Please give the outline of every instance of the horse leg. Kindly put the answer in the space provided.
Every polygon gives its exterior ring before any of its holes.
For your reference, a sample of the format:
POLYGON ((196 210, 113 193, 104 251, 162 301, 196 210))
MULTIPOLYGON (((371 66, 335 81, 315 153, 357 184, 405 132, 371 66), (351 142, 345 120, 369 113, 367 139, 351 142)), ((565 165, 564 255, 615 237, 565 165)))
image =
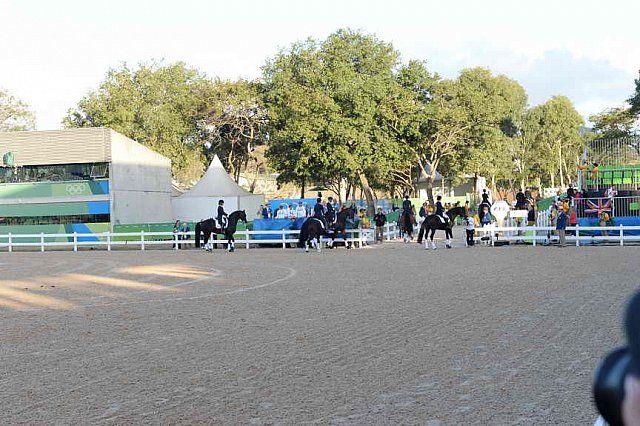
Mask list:
POLYGON ((321 252, 320 235, 321 234, 317 234, 315 237, 314 241, 315 243, 316 250, 319 254, 321 252))
POLYGON ((436 244, 434 240, 434 237, 436 229, 435 228, 431 230, 430 237, 432 248, 432 250, 436 250, 437 249, 436 244))

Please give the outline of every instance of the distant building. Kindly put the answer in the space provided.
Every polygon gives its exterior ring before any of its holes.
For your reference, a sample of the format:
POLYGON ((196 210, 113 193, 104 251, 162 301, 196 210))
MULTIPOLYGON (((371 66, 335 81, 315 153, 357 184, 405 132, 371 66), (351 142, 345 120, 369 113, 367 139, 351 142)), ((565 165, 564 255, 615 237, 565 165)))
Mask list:
POLYGON ((2 159, 0 166, 0 233, 19 231, 65 232, 95 232, 112 230, 114 225, 121 224, 170 222, 172 218, 171 205, 171 163, 169 159, 130 139, 110 129, 104 128, 81 128, 62 130, 0 133, 0 155, 2 159))

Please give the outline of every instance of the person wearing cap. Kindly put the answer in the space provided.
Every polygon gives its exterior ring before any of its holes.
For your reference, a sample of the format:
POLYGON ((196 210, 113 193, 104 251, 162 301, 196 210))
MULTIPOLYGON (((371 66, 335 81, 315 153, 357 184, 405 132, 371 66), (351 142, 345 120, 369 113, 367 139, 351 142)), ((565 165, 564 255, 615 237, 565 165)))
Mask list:
POLYGON ((217 213, 217 217, 216 218, 221 229, 226 229, 227 225, 227 220, 228 216, 224 209, 224 200, 220 199, 218 203, 217 213))
POLYGON ((556 220, 556 230, 559 237, 559 247, 565 247, 566 245, 565 236, 567 223, 568 219, 563 207, 558 207, 558 212, 556 220))
POLYGON ((335 222, 336 218, 336 212, 333 203, 333 197, 329 196, 326 204, 325 215, 327 224, 332 224, 335 222))
POLYGON ((317 198, 316 203, 313 210, 314 211, 314 215, 313 216, 321 221, 326 230, 327 226, 325 216, 325 210, 321 198, 317 198))

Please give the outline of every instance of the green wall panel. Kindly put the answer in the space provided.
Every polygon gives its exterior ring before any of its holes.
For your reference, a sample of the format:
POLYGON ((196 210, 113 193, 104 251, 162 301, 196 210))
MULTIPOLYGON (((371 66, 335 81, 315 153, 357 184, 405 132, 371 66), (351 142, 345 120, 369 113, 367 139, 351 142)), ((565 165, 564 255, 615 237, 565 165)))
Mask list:
POLYGON ((109 180, 95 180, 93 181, 45 182, 0 184, 0 198, 22 198, 45 197, 86 196, 95 195, 104 195, 109 194, 109 180))
POLYGON ((79 202, 77 203, 58 203, 36 204, 0 205, 0 216, 13 217, 40 216, 52 216, 89 214, 89 208, 87 202, 79 202))

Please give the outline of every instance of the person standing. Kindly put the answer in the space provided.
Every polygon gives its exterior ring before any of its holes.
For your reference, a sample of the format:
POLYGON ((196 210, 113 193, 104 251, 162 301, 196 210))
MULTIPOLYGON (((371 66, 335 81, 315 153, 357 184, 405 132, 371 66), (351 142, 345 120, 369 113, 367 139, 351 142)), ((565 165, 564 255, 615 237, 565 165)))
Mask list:
POLYGON ((387 220, 385 215, 382 211, 382 208, 378 207, 376 215, 374 215, 374 221, 376 226, 376 230, 375 239, 376 243, 382 243, 383 241, 384 230, 384 226, 387 220))
POLYGON ((262 210, 262 218, 264 219, 268 219, 272 218, 272 212, 270 208, 270 204, 268 203, 266 203, 262 210))
MULTIPOLYGON (((598 212, 598 217, 600 224, 601 227, 605 227, 609 225, 608 224, 610 217, 607 212, 603 211, 598 212)), ((602 230, 601 233, 602 236, 608 236, 608 231, 606 230, 602 230)))
POLYGON ((565 236, 568 219, 562 207, 559 207, 557 216, 556 221, 556 230, 559 237, 559 247, 565 247, 566 245, 565 236))
POLYGON ((475 221, 473 217, 467 214, 465 217, 465 221, 466 241, 467 247, 470 247, 474 245, 475 223, 475 221))

